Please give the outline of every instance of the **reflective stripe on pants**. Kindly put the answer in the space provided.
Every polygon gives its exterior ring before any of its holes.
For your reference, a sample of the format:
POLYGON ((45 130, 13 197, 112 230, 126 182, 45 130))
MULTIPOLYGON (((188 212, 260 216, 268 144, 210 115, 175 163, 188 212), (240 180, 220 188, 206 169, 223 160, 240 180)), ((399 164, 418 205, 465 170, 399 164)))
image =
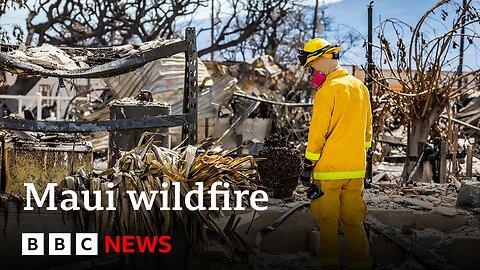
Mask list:
POLYGON ((311 210, 319 225, 320 229, 320 244, 318 252, 318 256, 321 264, 327 266, 331 266, 331 264, 327 264, 328 258, 339 258, 339 247, 338 226, 339 220, 342 227, 346 243, 347 256, 351 264, 352 269, 371 269, 371 260, 369 254, 368 242, 363 225, 363 221, 366 214, 366 205, 363 199, 363 179, 348 179, 346 180, 322 180, 314 182, 322 189, 325 194, 321 197, 312 201, 311 206, 311 210))

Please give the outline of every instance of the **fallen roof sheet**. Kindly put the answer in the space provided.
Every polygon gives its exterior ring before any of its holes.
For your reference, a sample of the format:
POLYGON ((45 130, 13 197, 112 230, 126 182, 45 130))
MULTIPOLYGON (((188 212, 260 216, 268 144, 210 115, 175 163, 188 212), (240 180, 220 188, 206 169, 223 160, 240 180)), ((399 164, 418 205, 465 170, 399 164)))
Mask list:
MULTIPOLYGON (((155 96, 164 92, 169 99, 161 101, 172 103, 183 99, 183 92, 177 92, 180 93, 178 100, 171 100, 170 98, 174 97, 174 91, 184 88, 185 68, 185 54, 179 53, 167 58, 160 59, 150 62, 134 71, 113 77, 106 78, 105 82, 110 89, 114 92, 114 95, 117 99, 134 96, 142 90, 150 90, 155 96)), ((200 59, 198 59, 198 85, 201 87, 209 87, 214 84, 206 67, 200 59)))
MULTIPOLYGON (((224 75, 219 79, 209 88, 198 93, 198 113, 202 118, 207 117, 216 117, 218 112, 218 107, 222 105, 226 105, 231 98, 234 92, 238 92, 240 90, 237 84, 237 79, 229 75, 224 75)), ((95 111, 90 114, 82 116, 81 119, 90 121, 103 120, 109 119, 109 109, 105 107, 95 111)), ((173 102, 172 107, 172 114, 181 114, 183 110, 183 100, 178 100, 173 102)), ((183 97, 183 89, 177 89, 168 93, 173 96, 176 93, 183 97)), ((155 100, 162 102, 168 102, 157 95, 154 95, 155 100)), ((118 95, 124 97, 129 95, 123 94, 118 95)))

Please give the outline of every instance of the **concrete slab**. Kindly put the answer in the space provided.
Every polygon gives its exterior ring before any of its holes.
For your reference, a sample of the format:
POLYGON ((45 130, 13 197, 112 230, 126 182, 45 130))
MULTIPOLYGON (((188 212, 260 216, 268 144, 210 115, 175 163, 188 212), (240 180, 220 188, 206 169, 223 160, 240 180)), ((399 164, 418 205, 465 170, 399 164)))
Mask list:
POLYGON ((454 216, 446 216, 428 212, 424 212, 409 210, 379 210, 369 210, 369 213, 374 217, 385 224, 400 228, 404 226, 411 227, 422 230, 428 228, 433 228, 442 231, 450 231, 463 226, 468 226, 471 219, 480 219, 480 217, 458 215, 454 216))
MULTIPOLYGON (((275 231, 264 237, 261 247, 261 251, 273 254, 284 253, 295 254, 307 251, 310 254, 314 254, 318 247, 321 232, 316 229, 316 222, 309 210, 306 208, 292 215, 286 222, 275 231)), ((397 228, 408 228, 408 230, 427 231, 437 230, 448 233, 459 228, 473 224, 478 224, 478 217, 457 215, 452 217, 445 216, 431 212, 421 212, 410 210, 370 210, 370 214, 384 223, 397 228)), ((451 235, 451 244, 447 251, 449 262, 460 269, 475 269, 474 265, 480 265, 480 249, 476 248, 480 245, 480 237, 467 237, 451 235)), ((388 265, 392 264, 401 265, 408 258, 408 254, 400 250, 397 246, 381 237, 372 233, 370 236, 372 257, 375 263, 381 265, 388 265)), ((272 224, 287 209, 278 207, 270 207, 267 211, 260 213, 259 217, 255 219, 248 235, 246 230, 250 224, 246 223, 239 227, 238 231, 249 244, 253 244, 258 231, 272 224)), ((419 235, 418 241, 428 242, 427 235, 419 235)), ((341 231, 339 238, 343 248, 344 240, 341 231)), ((344 249, 340 257, 345 258, 344 249)))
MULTIPOLYGON (((422 212, 399 210, 371 210, 370 214, 385 224, 401 229, 401 232, 407 234, 412 232, 415 241, 421 245, 431 240, 430 244, 437 245, 440 249, 440 244, 448 250, 434 250, 439 254, 444 254, 452 265, 460 269, 477 269, 480 264, 480 236, 475 234, 469 234, 467 230, 464 235, 458 234, 459 229, 461 231, 468 226, 479 226, 479 216, 464 216, 460 215, 452 216, 446 216, 430 212, 422 212), (446 237, 442 243, 435 243, 439 239, 435 239, 433 234, 430 239, 427 232, 422 236, 415 233, 435 230, 442 231, 446 237)), ((375 263, 384 265, 389 264, 399 264, 406 260, 406 254, 395 245, 372 233, 370 237, 371 245, 371 253, 375 263)))
MULTIPOLYGON (((261 250, 270 253, 290 253, 309 252, 309 245, 308 238, 309 234, 316 225, 316 222, 313 216, 307 208, 299 210, 283 223, 278 229, 263 237, 261 248, 261 250)), ((247 234, 248 223, 238 227, 238 232, 245 240, 249 244, 253 245, 257 234, 262 228, 272 225, 282 214, 287 208, 269 207, 269 210, 259 213, 260 216, 253 222, 249 232, 247 234)))

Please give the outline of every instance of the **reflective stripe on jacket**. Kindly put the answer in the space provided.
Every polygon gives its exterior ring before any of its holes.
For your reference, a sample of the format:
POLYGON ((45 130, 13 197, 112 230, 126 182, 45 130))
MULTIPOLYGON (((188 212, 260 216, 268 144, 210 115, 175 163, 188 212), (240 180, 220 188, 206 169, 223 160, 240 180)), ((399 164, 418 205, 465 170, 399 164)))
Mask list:
POLYGON ((327 180, 361 178, 365 178, 366 156, 366 148, 370 148, 372 136, 372 123, 370 99, 368 90, 362 82, 349 74, 343 69, 338 69, 329 74, 321 87, 315 95, 312 115, 305 157, 315 163, 313 178, 317 180, 327 180))

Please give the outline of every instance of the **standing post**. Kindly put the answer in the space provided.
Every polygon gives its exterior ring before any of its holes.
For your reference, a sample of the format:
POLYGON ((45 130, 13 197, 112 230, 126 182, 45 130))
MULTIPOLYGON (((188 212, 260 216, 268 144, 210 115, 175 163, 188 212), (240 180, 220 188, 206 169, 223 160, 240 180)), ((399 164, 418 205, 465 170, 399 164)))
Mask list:
POLYGON ((414 182, 420 182, 418 181, 427 182, 428 179, 423 179, 424 167, 424 161, 427 160, 425 156, 424 155, 425 146, 425 142, 418 142, 417 158, 418 166, 417 170, 413 172, 411 174, 413 173, 413 178, 412 178, 414 182))
POLYGON ((469 144, 467 147, 466 154, 466 178, 470 179, 471 180, 473 175, 472 171, 473 159, 473 146, 469 144))
POLYGON ((315 6, 313 22, 313 27, 312 38, 315 38, 317 29, 318 14, 318 10, 319 0, 316 0, 315 2, 315 6))
POLYGON ((242 157, 243 155, 243 146, 242 148, 243 142, 243 134, 236 134, 237 148, 237 155, 238 157, 242 157))
POLYGON ((451 172, 454 177, 456 177, 457 169, 457 160, 458 144, 457 146, 458 140, 458 129, 457 125, 453 123, 452 133, 453 131, 452 138, 452 157, 451 161, 452 167, 452 172, 451 172))
MULTIPOLYGON (((373 78, 372 80, 374 66, 373 59, 373 22, 372 24, 373 18, 373 2, 372 0, 368 6, 368 33, 367 56, 367 73, 365 79, 366 85, 370 92, 370 102, 373 106, 372 102, 374 93, 373 88, 373 78)), ((368 180, 371 181, 373 177, 373 168, 372 149, 370 148, 367 153, 367 170, 366 175, 368 180)), ((372 112, 372 117, 373 118, 373 114, 372 112)), ((373 124, 373 119, 372 118, 372 122, 373 124)), ((373 109, 372 107, 372 111, 373 113, 373 109)))
POLYGON ((183 113, 187 114, 187 119, 188 123, 183 127, 182 134, 182 139, 188 138, 187 143, 191 145, 197 143, 198 133, 198 122, 197 107, 198 95, 197 91, 198 79, 198 67, 197 58, 196 37, 195 28, 193 27, 186 28, 185 37, 188 49, 185 53, 185 78, 184 85, 183 108, 183 113))
POLYGON ((448 142, 444 141, 441 141, 440 146, 439 155, 440 153, 439 172, 439 183, 443 184, 446 183, 447 179, 447 162, 448 146, 448 142))
MULTIPOLYGON (((372 80, 374 66, 373 59, 373 2, 372 0, 368 6, 368 34, 367 55, 367 71, 366 82, 367 86, 371 93, 372 94, 373 94, 373 78, 372 80)), ((370 97, 371 101, 372 100, 372 96, 371 94, 370 97)))
MULTIPOLYGON (((459 63, 457 71, 458 75, 461 76, 463 72, 464 44, 465 28, 465 24, 466 20, 465 20, 467 4, 467 0, 463 0, 462 13, 462 17, 461 21, 462 25, 461 30, 460 40, 459 51, 460 49, 459 56, 459 63)), ((464 80, 460 79, 457 86, 458 89, 462 87, 463 81, 464 80)))
POLYGON ((209 118, 207 118, 209 117, 205 118, 205 138, 208 138, 209 134, 209 118))
MULTIPOLYGON (((214 8, 214 1, 216 0, 211 0, 211 46, 213 49, 214 41, 214 15, 215 17, 214 8)), ((214 51, 212 50, 210 54, 211 59, 212 63, 214 59, 214 51)))

